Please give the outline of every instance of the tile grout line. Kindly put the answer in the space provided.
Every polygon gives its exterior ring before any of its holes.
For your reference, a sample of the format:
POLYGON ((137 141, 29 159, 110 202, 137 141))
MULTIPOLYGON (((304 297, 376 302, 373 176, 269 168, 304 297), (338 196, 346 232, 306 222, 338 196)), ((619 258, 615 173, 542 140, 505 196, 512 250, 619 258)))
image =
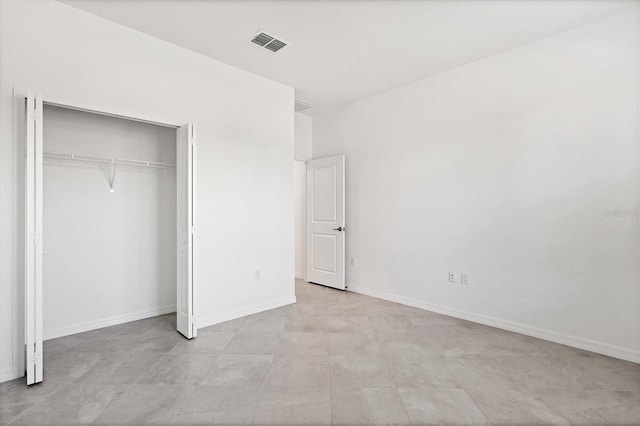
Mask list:
MULTIPOLYGON (((207 375, 211 370, 218 359, 220 355, 219 353, 215 354, 206 354, 206 353, 202 355, 209 355, 215 358, 209 367, 209 369, 204 374, 200 380, 200 384, 195 385, 192 390, 190 394, 185 398, 183 403, 173 415, 167 424, 170 425, 173 421, 180 413, 184 407, 191 398, 207 375)), ((169 355, 169 354, 178 344, 172 346, 170 350, 164 355, 169 355)), ((233 339, 233 336, 229 341, 225 347, 226 348, 233 339)), ((156 363, 157 365, 164 357, 164 356, 156 363)), ((187 354, 190 352, 184 352, 187 354)), ((176 355, 181 355, 180 353, 176 355)), ((234 336, 235 337, 236 332, 234 336)), ((177 354, 172 354, 175 355, 177 354)))
MULTIPOLYGON (((157 353, 162 355, 156 362, 151 364, 133 383, 125 384, 126 387, 121 394, 111 400, 102 410, 100 414, 93 419, 90 423, 92 424, 106 411, 108 407, 121 397, 133 386, 137 384, 139 380, 143 377, 162 360, 167 353, 157 353)), ((119 367, 136 353, 135 351, 129 351, 127 356, 123 362, 119 367)), ((174 348, 173 345, 170 350, 174 348)), ((154 353, 153 351, 149 353, 154 353)))
MULTIPOLYGON (((275 359, 275 355, 281 343, 282 335, 284 332, 284 328, 280 333, 278 340, 278 344, 277 344, 273 354, 271 354, 272 359, 270 365, 269 372, 265 378, 260 388, 260 391, 257 398, 256 403, 254 407, 252 416, 249 425, 254 425, 255 416, 257 412, 258 407, 262 399, 264 388, 268 380, 271 375, 273 368, 273 364, 275 359)), ((286 327, 286 323, 289 319, 289 315, 286 315, 287 320, 285 323, 285 329, 286 327)))
MULTIPOLYGON (((396 390, 396 393, 400 399, 403 408, 408 420, 409 420, 410 424, 413 424, 413 421, 410 416, 407 407, 406 407, 404 399, 400 393, 397 385, 396 380, 389 366, 389 362, 386 355, 383 350, 378 337, 378 333, 372 325, 374 335, 379 349, 383 359, 387 368, 388 373, 390 376, 394 385, 394 389, 396 390)), ((371 322, 370 318, 371 317, 367 316, 368 321, 371 322)))
MULTIPOLYGON (((202 384, 206 377, 209 373, 214 367, 219 358, 224 352, 238 333, 238 331, 235 331, 232 338, 228 341, 224 347, 219 353, 203 354, 204 355, 211 355, 214 359, 209 367, 202 377, 199 383, 195 385, 191 393, 185 399, 183 403, 180 407, 175 413, 167 424, 170 425, 173 421, 180 413, 184 408, 187 403, 191 398, 195 392, 202 384)), ((178 344, 176 343, 172 349, 178 344)))
MULTIPOLYGON (((138 382, 143 378, 155 367, 169 354, 167 353, 160 353, 158 354, 162 355, 156 362, 152 364, 132 383, 129 385, 135 385, 139 384, 138 382)), ((129 356, 133 355, 134 353, 135 352, 131 352, 129 356)))
POLYGON ((469 398, 473 403, 474 405, 483 416, 488 424, 493 425, 494 423, 490 421, 488 416, 487 416, 485 412, 467 390, 466 388, 460 388, 469 398))
POLYGON ((193 395, 195 392, 198 386, 196 385, 189 394, 189 395, 185 397, 184 401, 181 405, 180 407, 174 414, 166 425, 170 425, 178 414, 180 413, 188 401, 193 395))
MULTIPOLYGON (((80 376, 60 386, 60 388, 48 395, 41 401, 35 404, 24 412, 13 418, 9 424, 13 424, 14 423, 24 416, 30 413, 38 407, 48 401, 68 387, 73 385, 82 387, 85 383, 75 383, 91 371, 88 371, 80 376)), ((129 389, 134 383, 130 383, 128 384, 120 384, 120 385, 125 387, 121 393, 115 397, 104 406, 100 412, 90 423, 93 423, 106 409, 110 405, 129 389)), ((130 351, 132 352, 125 352, 127 355, 117 367, 117 368, 121 367, 124 362, 132 356, 136 352, 130 351)), ((95 352, 77 352, 75 353, 92 354, 97 354, 100 358, 106 355, 105 353, 95 352)), ((108 386, 118 386, 119 384, 97 384, 95 385, 108 386)), ((65 354, 69 354, 74 353, 70 348, 69 350, 61 352, 65 354)))

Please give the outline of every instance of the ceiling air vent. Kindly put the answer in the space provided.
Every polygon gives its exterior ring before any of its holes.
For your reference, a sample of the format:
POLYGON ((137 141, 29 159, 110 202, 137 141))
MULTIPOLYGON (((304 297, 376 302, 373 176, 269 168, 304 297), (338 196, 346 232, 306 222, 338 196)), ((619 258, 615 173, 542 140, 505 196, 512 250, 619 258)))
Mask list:
POLYGON ((297 101, 297 99, 294 104, 294 109, 296 112, 300 112, 308 109, 312 107, 312 105, 306 103, 301 101, 297 101))
POLYGON ((269 50, 276 52, 286 46, 286 43, 283 42, 279 40, 275 39, 266 45, 264 47, 269 50))
POLYGON ((254 36, 251 40, 253 43, 257 44, 262 47, 263 47, 274 39, 274 38, 262 32, 259 32, 258 34, 254 36))
POLYGON ((288 44, 287 42, 277 39, 273 36, 263 31, 264 30, 259 30, 251 39, 250 41, 255 44, 259 46, 269 50, 273 52, 277 52, 288 44))

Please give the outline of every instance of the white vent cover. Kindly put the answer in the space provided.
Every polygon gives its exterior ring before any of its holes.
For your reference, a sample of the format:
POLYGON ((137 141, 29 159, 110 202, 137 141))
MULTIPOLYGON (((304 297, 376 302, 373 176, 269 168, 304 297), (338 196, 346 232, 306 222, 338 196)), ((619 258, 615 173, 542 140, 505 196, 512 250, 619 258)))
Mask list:
POLYGON ((294 104, 294 109, 296 112, 300 112, 308 109, 312 107, 312 105, 301 101, 296 100, 294 104))
POLYGON ((269 50, 275 53, 280 50, 288 44, 287 42, 277 39, 263 30, 258 30, 252 37, 250 41, 255 44, 259 46, 269 50))

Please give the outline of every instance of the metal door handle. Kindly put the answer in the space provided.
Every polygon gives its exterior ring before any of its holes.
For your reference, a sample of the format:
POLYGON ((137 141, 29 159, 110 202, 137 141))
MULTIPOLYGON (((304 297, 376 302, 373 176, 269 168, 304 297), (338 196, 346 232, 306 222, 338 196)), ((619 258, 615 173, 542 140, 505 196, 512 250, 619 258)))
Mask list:
POLYGON ((346 227, 344 228, 340 226, 341 227, 335 228, 333 230, 341 232, 345 230, 346 228, 346 227))

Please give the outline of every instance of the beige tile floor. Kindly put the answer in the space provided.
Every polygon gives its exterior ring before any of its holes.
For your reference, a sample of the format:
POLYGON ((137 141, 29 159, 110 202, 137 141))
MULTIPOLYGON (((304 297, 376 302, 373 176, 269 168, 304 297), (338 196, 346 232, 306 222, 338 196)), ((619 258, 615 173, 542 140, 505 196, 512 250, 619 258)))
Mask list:
POLYGON ((298 281, 296 285, 297 304, 201 329, 196 340, 187 341, 176 334, 174 315, 157 317, 45 342, 45 383, 27 388, 22 379, 0 384, 0 424, 146 423, 161 424, 453 424, 640 424, 640 369, 639 365, 352 293, 334 290, 298 281))

